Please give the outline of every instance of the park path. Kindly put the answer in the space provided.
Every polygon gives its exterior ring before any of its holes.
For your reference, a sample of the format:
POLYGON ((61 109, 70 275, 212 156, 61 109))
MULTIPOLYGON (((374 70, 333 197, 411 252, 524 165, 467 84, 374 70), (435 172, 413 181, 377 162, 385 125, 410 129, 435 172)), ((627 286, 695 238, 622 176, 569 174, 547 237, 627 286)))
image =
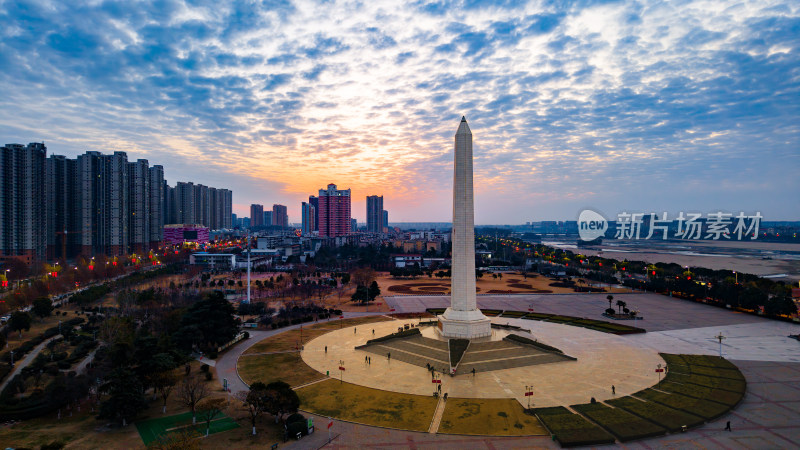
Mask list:
POLYGON ((47 339, 37 346, 21 360, 16 362, 14 368, 0 385, 0 392, 2 392, 10 381, 25 367, 30 364, 45 346, 51 341, 62 336, 59 334, 47 339))
MULTIPOLYGON (((217 360, 213 361, 206 358, 202 358, 204 363, 215 366, 217 373, 217 378, 221 385, 225 385, 223 379, 227 380, 230 393, 234 394, 241 391, 247 391, 250 387, 242 381, 238 374, 237 363, 240 356, 249 348, 266 338, 294 329, 300 328, 301 324, 290 326, 273 330, 249 330, 250 338, 240 342, 231 347, 222 354, 217 360)), ((363 313, 365 312, 344 312, 343 317, 349 318, 378 315, 382 313, 375 312, 363 313)), ((301 325, 309 326, 314 323, 305 323, 301 325)))
POLYGON ((428 432, 435 435, 438 431, 446 404, 446 402, 443 397, 439 397, 436 409, 428 432))

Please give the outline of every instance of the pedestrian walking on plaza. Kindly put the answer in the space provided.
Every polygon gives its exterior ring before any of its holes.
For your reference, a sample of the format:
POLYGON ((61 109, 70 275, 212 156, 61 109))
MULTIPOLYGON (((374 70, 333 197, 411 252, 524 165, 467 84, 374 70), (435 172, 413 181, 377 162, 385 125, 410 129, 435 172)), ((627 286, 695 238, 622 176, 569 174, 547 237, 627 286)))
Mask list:
POLYGON ((390 360, 391 359, 391 355, 389 351, 387 354, 387 360, 390 360))
POLYGON ((616 386, 612 385, 612 394, 615 395, 615 387, 616 386))
POLYGON ((354 327, 354 334, 356 334, 357 328, 354 327))
POLYGON ((731 428, 731 422, 729 421, 727 421, 726 426, 724 430, 729 432, 732 431, 731 428))
POLYGON ((372 333, 373 337, 375 335, 375 331, 373 328, 372 333))
POLYGON ((473 377, 475 377, 475 375, 476 371, 474 367, 473 366, 472 371, 473 377))
POLYGON ((325 353, 327 353, 327 346, 325 346, 325 353))
POLYGON ((368 357, 368 365, 371 365, 371 357, 368 357))
POLYGON ((368 356, 365 356, 365 363, 369 362, 368 361, 368 356))

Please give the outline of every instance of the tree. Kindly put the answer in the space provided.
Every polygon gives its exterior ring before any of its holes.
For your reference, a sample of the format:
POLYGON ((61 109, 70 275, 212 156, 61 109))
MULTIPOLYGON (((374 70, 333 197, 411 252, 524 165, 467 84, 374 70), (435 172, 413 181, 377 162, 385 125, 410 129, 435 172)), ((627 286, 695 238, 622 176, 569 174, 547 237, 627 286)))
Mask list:
POLYGON ((276 417, 280 417, 286 413, 294 413, 298 410, 300 403, 297 393, 286 383, 282 381, 276 381, 266 385, 264 401, 264 411, 269 413, 276 417))
POLYGON ((358 285, 355 291, 351 297, 351 301, 355 302, 366 303, 370 301, 369 290, 366 286, 358 285))
POLYGON ((101 391, 110 394, 110 397, 101 404, 99 418, 120 419, 122 422, 122 426, 126 426, 128 420, 135 418, 136 415, 147 406, 144 396, 144 391, 143 387, 135 373, 129 369, 125 368, 117 368, 109 375, 107 383, 101 387, 101 391))
POLYGON ((182 327, 176 334, 175 339, 184 350, 190 350, 193 344, 198 344, 207 349, 213 349, 233 339, 239 331, 234 316, 235 310, 231 303, 226 300, 221 292, 214 291, 192 305, 182 318, 182 327), (199 338, 200 342, 196 342, 199 338))
POLYGON ((266 384, 259 382, 251 384, 249 392, 242 391, 237 394, 237 398, 242 401, 243 406, 247 411, 250 417, 252 426, 252 434, 256 436, 256 423, 257 419, 264 411, 264 398, 266 394, 266 384))
POLYGON ((23 330, 27 331, 30 330, 32 320, 30 315, 28 313, 21 311, 15 311, 11 316, 8 322, 8 326, 10 331, 18 331, 20 339, 22 336, 22 332, 23 330))
POLYGON ((196 438, 198 434, 196 430, 189 428, 185 428, 180 431, 164 434, 147 446, 147 450, 199 450, 202 448, 196 438))
POLYGON ((196 412, 198 403, 199 403, 209 395, 205 382, 196 376, 186 376, 183 380, 179 387, 178 393, 180 401, 191 410, 193 424, 196 424, 196 412))
POLYGON ((166 413, 166 407, 168 399, 175 386, 179 380, 179 373, 175 370, 168 370, 163 372, 158 373, 152 380, 154 388, 163 401, 162 413, 166 413))
POLYGON ((770 315, 789 315, 797 313, 797 308, 793 300, 789 297, 783 296, 779 297, 775 296, 767 300, 765 307, 765 312, 770 315))
POLYGON ((626 307, 626 302, 622 301, 623 300, 619 300, 616 302, 616 306, 617 304, 619 310, 621 315, 621 309, 625 307, 626 307))
POLYGON ((33 303, 32 308, 33 313, 43 319, 51 314, 54 308, 50 299, 46 297, 41 297, 36 299, 33 303))
POLYGON ((368 293, 369 301, 373 301, 381 292, 379 287, 377 281, 373 281, 370 285, 368 291, 368 293))
POLYGON ((612 302, 614 298, 613 295, 607 295, 607 297, 606 297, 609 303, 609 308, 612 308, 612 302))
POLYGON ((208 398, 204 400, 197 405, 197 409, 201 418, 206 424, 206 438, 209 434, 210 430, 210 423, 217 417, 222 414, 222 412, 226 404, 226 400, 223 398, 216 397, 218 398, 208 398))

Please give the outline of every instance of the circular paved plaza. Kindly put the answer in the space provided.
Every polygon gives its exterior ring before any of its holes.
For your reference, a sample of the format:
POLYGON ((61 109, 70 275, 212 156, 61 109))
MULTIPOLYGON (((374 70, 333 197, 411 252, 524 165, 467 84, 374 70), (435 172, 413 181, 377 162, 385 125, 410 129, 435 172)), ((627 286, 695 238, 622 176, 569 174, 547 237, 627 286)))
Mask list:
MULTIPOLYGON (((559 349, 576 360, 481 372, 442 376, 442 392, 457 398, 514 398, 527 407, 526 386, 533 386, 533 404, 540 406, 568 405, 589 402, 592 397, 599 401, 614 398, 611 389, 612 384, 616 387, 616 396, 626 395, 656 384, 658 380, 656 365, 665 363, 656 350, 639 344, 628 336, 619 336, 566 325, 518 319, 494 318, 494 323, 515 325, 531 330, 531 334, 519 332, 521 336, 531 337, 559 349)), ((431 395, 436 387, 431 381, 431 374, 425 368, 354 348, 371 339, 382 336, 396 332, 398 327, 418 320, 399 320, 345 328, 325 334, 306 343, 302 355, 304 362, 316 370, 336 378, 343 377, 344 381, 372 388, 419 395, 431 395), (339 361, 345 361, 343 374, 339 369, 339 361), (364 358, 372 359, 369 364, 364 358)), ((435 331, 432 327, 422 327, 423 334, 432 336, 435 331)))

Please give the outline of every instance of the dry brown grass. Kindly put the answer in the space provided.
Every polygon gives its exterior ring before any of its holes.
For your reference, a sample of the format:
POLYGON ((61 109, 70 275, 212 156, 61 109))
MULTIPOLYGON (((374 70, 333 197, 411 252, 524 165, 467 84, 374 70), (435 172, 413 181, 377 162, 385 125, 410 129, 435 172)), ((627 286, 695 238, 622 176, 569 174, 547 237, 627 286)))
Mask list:
POLYGON ((304 343, 333 330, 351 326, 357 326, 361 324, 368 323, 392 320, 391 318, 380 316, 369 316, 349 319, 332 319, 328 321, 311 324, 303 327, 302 334, 302 343, 300 329, 293 329, 265 339, 246 350, 245 354, 277 352, 296 350, 304 343))

